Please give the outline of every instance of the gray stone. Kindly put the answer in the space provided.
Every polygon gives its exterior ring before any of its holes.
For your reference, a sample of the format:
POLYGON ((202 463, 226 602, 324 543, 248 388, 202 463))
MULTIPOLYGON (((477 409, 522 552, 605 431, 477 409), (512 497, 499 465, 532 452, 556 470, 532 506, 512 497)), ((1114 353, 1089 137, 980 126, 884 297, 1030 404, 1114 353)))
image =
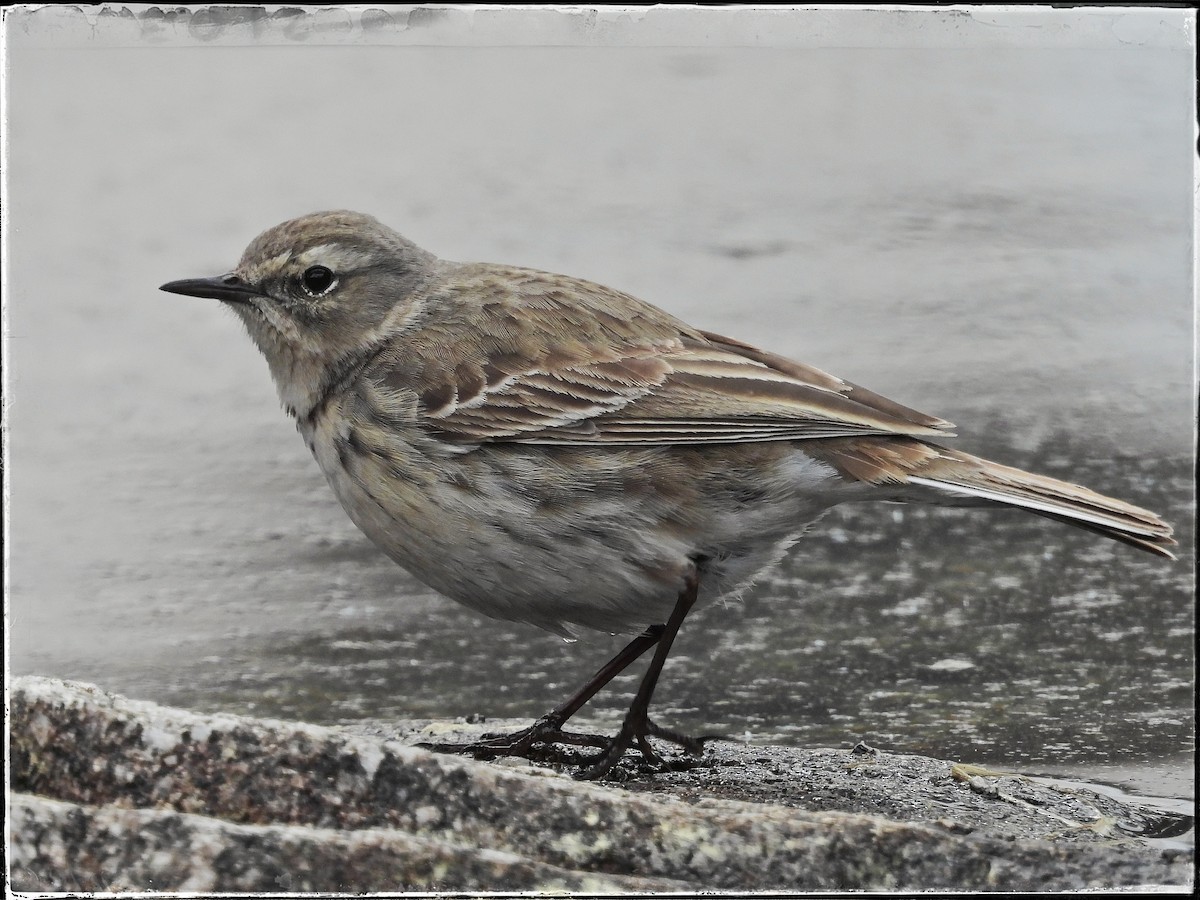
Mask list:
POLYGON ((687 886, 679 881, 569 871, 506 852, 459 845, 450 840, 425 839, 394 829, 342 830, 293 825, 241 825, 204 816, 158 809, 130 809, 112 805, 92 807, 28 795, 15 795, 10 812, 14 860, 13 887, 24 890, 253 892, 257 891, 343 891, 363 889, 442 891, 463 890, 614 892, 680 890, 687 886))
POLYGON ((704 889, 745 890, 1072 890, 1138 886, 1187 887, 1192 879, 1191 850, 1136 839, 1140 810, 1104 796, 914 756, 712 744, 699 766, 650 774, 637 765, 624 767, 621 785, 576 782, 569 767, 500 765, 430 752, 409 745, 436 730, 438 741, 470 737, 480 726, 349 729, 185 712, 111 695, 89 685, 26 676, 12 684, 10 715, 12 798, 10 849, 13 887, 25 890, 215 890, 219 891, 570 890, 597 892, 704 889))

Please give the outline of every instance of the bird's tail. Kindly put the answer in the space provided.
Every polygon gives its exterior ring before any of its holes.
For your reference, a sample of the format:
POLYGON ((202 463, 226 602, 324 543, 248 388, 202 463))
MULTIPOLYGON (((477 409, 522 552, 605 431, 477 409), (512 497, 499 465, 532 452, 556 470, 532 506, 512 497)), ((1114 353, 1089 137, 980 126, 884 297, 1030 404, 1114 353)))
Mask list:
MULTIPOLYGON (((996 503, 1022 509, 1093 532, 1152 553, 1174 559, 1172 528, 1156 514, 1081 486, 993 462, 972 455, 909 438, 856 438, 822 441, 820 457, 835 467, 844 477, 880 485, 905 484, 927 489, 921 499, 948 505, 982 505, 996 503)), ((905 491, 896 496, 904 500, 905 491)))

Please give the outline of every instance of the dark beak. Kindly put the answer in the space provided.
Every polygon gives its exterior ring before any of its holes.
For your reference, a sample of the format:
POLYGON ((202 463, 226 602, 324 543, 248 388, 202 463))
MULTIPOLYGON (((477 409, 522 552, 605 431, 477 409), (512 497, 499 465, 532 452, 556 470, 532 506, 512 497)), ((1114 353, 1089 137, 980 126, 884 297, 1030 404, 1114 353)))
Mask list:
POLYGON ((255 297, 263 296, 262 292, 242 280, 233 273, 209 278, 186 279, 169 282, 161 286, 159 290, 183 295, 232 302, 246 302, 255 297))

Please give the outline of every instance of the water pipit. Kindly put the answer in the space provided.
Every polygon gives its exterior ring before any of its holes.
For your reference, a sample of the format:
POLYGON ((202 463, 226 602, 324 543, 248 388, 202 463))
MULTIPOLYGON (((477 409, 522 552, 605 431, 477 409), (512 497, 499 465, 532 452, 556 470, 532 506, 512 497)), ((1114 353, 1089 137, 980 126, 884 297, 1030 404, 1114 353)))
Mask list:
POLYGON ((774 563, 825 511, 842 502, 868 500, 1016 507, 1170 558, 1171 528, 1151 512, 1075 485, 991 462, 932 442, 950 436, 948 424, 809 366, 688 325, 650 304, 594 282, 519 267, 443 261, 366 215, 343 211, 311 214, 276 226, 255 238, 232 273, 163 284, 163 291, 221 300, 237 313, 267 360, 282 402, 349 516, 385 553, 433 589, 490 617, 526 622, 567 636, 579 627, 637 636, 567 701, 522 731, 455 747, 484 756, 532 754, 559 743, 599 747, 582 777, 602 777, 633 747, 653 764, 663 761, 648 739, 654 736, 700 754, 704 742, 657 727, 647 716, 652 693, 677 631, 693 606, 737 592, 774 563), (603 686, 653 646, 656 651, 621 727, 612 738, 564 731, 565 723, 603 686))

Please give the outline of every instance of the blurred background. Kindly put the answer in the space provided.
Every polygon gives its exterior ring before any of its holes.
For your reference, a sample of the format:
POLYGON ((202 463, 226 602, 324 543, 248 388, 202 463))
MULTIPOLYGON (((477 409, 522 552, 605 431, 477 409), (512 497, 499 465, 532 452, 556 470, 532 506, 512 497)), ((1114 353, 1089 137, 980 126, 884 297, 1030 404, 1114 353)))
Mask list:
MULTIPOLYGON (((577 275, 631 292, 695 324, 807 362, 959 425, 958 447, 1085 484, 1160 512, 1178 528, 1182 558, 1173 564, 1028 515, 873 506, 836 510, 741 602, 702 609, 685 626, 655 698, 661 724, 757 741, 889 749, 1097 779, 1174 797, 1191 797, 1193 730, 1193 225, 1194 33, 1184 12, 1046 11, 1031 24, 986 22, 945 11, 785 11, 764 31, 728 10, 572 21, 549 9, 467 22, 446 11, 254 15, 237 11, 97 17, 52 7, 7 18, 6 315, 9 671, 81 679, 136 697, 184 707, 330 722, 469 716, 536 717, 559 701, 623 643, 604 634, 569 643, 529 627, 487 620, 432 593, 378 553, 345 517, 277 402, 266 367, 232 315, 214 303, 159 293, 161 282, 228 271, 257 232, 293 216, 329 207, 367 211, 444 258, 513 263, 577 275)), ((641 669, 584 710, 595 724, 617 724, 641 669)))

